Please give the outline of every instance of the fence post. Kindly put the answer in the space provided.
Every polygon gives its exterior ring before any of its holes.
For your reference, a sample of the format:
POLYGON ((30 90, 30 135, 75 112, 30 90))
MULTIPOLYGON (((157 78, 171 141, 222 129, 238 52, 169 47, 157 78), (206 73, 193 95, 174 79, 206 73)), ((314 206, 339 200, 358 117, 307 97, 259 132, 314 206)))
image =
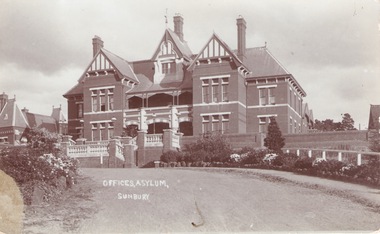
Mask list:
POLYGON ((288 153, 290 152, 289 149, 288 150, 287 148, 286 153, 290 154, 288 153))
POLYGON ((322 157, 325 161, 326 159, 326 151, 323 151, 322 153, 322 157))
POLYGON ((312 150, 309 150, 308 153, 308 157, 310 157, 311 159, 312 155, 312 150))
POLYGON ((342 152, 338 152, 338 161, 342 161, 342 152))
POLYGON ((362 156, 361 153, 358 153, 357 156, 357 165, 360 166, 361 164, 362 159, 361 156, 362 156))
POLYGON ((296 152, 297 156, 300 156, 300 150, 298 148, 296 152))

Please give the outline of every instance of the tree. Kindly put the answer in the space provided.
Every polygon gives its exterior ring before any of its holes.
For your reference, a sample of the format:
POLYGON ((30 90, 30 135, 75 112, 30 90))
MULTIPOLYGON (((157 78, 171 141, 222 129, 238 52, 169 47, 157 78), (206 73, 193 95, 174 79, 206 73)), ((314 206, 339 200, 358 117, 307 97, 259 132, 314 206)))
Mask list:
POLYGON ((345 113, 346 114, 342 115, 342 121, 340 122, 335 122, 331 119, 322 120, 322 121, 316 119, 315 121, 314 128, 321 131, 341 131, 352 130, 356 130, 356 128, 354 128, 354 121, 350 115, 351 114, 345 113))
POLYGON ((267 136, 264 140, 264 146, 271 150, 275 152, 281 152, 282 147, 284 147, 285 143, 285 138, 282 137, 282 134, 280 130, 276 121, 275 117, 270 117, 270 122, 268 126, 268 131, 267 136))
POLYGON ((345 131, 348 130, 356 130, 356 128, 354 126, 354 121, 352 117, 351 117, 349 113, 344 113, 346 114, 342 115, 341 129, 345 131))

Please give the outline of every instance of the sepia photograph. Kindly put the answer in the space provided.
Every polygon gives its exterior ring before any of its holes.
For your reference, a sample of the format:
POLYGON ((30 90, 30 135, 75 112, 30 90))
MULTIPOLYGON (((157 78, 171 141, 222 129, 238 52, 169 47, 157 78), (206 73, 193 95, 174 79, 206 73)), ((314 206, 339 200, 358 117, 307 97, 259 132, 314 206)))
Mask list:
POLYGON ((139 1, 125 0, 0 0, 0 233, 214 233, 380 233, 380 0, 234 0, 143 0, 139 1))

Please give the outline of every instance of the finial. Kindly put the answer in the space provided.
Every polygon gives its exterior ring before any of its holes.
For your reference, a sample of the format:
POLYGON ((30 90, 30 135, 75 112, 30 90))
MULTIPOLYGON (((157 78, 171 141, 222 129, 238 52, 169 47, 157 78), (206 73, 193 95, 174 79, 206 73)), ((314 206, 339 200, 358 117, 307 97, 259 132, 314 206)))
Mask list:
POLYGON ((265 49, 267 46, 267 41, 265 41, 265 49))
POLYGON ((165 16, 165 25, 167 29, 168 27, 168 21, 167 16, 168 8, 166 8, 166 12, 164 18, 165 16))

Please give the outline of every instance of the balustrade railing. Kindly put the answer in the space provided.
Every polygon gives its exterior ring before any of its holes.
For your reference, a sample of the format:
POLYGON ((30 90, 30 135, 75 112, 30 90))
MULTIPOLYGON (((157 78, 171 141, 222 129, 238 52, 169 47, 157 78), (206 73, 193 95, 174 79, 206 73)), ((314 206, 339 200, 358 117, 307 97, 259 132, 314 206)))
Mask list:
POLYGON ((67 156, 74 157, 85 157, 98 156, 102 155, 103 156, 107 156, 109 155, 107 147, 108 143, 103 143, 103 144, 75 145, 71 145, 67 146, 67 156))
POLYGON ((283 151, 289 153, 293 153, 299 156, 305 156, 317 158, 322 158, 326 160, 332 160, 332 159, 344 162, 349 164, 360 165, 366 163, 372 159, 376 159, 380 160, 380 153, 375 152, 357 151, 342 150, 330 149, 317 149, 297 148, 284 148, 283 151))
POLYGON ((146 147, 159 146, 163 146, 163 134, 147 134, 145 137, 145 145, 146 147))

